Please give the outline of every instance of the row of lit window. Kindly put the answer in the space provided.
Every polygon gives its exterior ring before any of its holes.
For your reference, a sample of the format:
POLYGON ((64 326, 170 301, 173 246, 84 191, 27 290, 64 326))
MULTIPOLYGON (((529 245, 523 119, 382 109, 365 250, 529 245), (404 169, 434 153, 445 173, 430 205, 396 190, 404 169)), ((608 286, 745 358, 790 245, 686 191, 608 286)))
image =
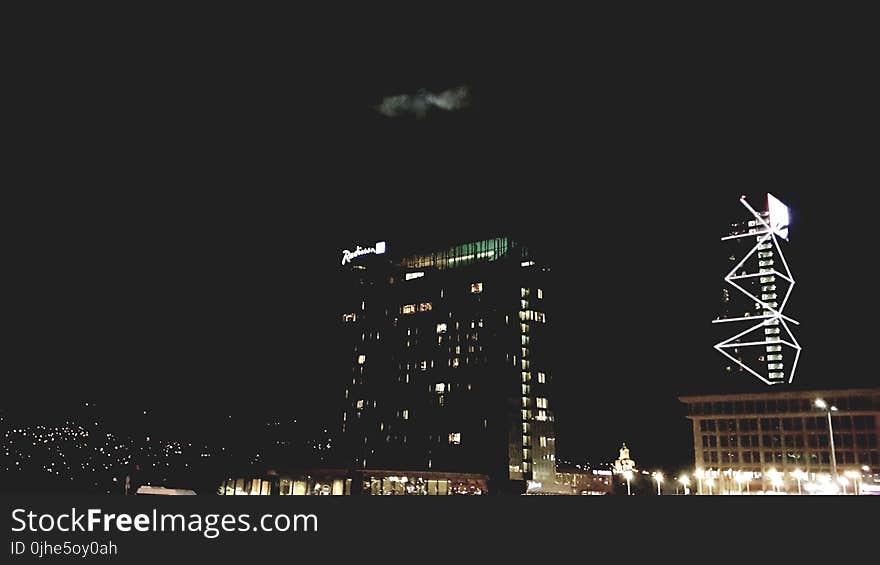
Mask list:
POLYGON ((415 311, 422 312, 432 311, 432 302, 423 302, 416 304, 406 304, 401 307, 401 313, 406 315, 407 314, 413 314, 417 312, 415 311))

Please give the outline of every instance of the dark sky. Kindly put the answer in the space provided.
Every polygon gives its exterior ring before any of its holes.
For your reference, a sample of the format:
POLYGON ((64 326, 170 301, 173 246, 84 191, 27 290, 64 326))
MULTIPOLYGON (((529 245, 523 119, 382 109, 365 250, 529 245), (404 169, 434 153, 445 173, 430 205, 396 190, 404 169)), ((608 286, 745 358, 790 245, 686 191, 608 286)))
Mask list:
POLYGON ((326 369, 336 308, 332 291, 341 247, 381 239, 414 248, 513 232, 548 249, 561 308, 552 316, 558 333, 559 448, 563 456, 595 461, 613 459, 620 441, 627 441, 637 461, 666 466, 688 461, 690 436, 674 396, 719 386, 721 364, 708 337, 724 272, 718 270, 719 238, 728 222, 744 218, 738 195, 772 192, 792 207, 795 218, 788 261, 798 281, 790 302, 791 315, 803 321, 797 337, 804 347, 798 383, 825 387, 880 384, 871 359, 873 335, 863 329, 876 316, 873 187, 858 175, 869 154, 862 142, 861 110, 868 101, 857 60, 815 45, 705 48, 620 42, 593 49, 483 55, 445 51, 441 57, 414 51, 410 57, 279 66, 274 59, 240 60, 217 53, 152 61, 144 56, 120 66, 106 54, 92 59, 56 53, 33 81, 22 84, 24 128, 19 139, 31 174, 23 183, 26 201, 14 209, 23 226, 12 234, 16 306, 22 309, 10 346, 23 360, 3 401, 58 415, 88 398, 123 408, 149 405, 166 412, 170 427, 210 431, 214 415, 232 411, 248 416, 295 414, 321 422, 333 377, 326 369), (431 113, 422 119, 382 117, 370 108, 387 95, 444 90, 462 85, 471 88, 472 106, 461 111, 431 113))

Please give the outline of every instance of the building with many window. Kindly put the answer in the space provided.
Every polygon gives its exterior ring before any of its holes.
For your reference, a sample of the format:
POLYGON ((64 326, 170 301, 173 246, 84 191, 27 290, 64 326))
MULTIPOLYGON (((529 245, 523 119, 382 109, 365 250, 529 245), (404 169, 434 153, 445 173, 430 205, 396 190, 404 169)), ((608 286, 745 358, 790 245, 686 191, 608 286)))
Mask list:
POLYGON ((489 477, 489 492, 524 492, 550 488, 556 481, 554 419, 548 329, 551 292, 547 285, 549 269, 529 248, 504 236, 417 254, 394 254, 393 246, 380 243, 343 252, 341 276, 346 281, 339 321, 341 332, 339 354, 343 357, 340 422, 344 466, 352 470, 391 469, 400 476, 406 472, 471 473, 489 477))
POLYGON ((832 473, 831 440, 826 412, 816 406, 815 401, 820 398, 837 410, 831 412, 836 467, 839 473, 852 472, 871 473, 880 471, 880 388, 863 389, 779 391, 758 393, 711 395, 679 397, 688 407, 688 418, 692 421, 695 458, 697 468, 719 472, 727 470, 748 472, 757 477, 772 477, 772 472, 785 473, 803 472, 811 476, 832 473))

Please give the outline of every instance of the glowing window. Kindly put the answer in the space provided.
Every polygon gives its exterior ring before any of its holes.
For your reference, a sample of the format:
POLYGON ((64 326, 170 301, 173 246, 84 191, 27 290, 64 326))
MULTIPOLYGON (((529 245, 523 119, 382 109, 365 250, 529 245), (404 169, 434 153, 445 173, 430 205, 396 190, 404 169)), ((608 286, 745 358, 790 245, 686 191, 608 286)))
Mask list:
POLYGON ((416 308, 415 304, 406 304, 408 305, 403 305, 401 310, 403 315, 404 314, 411 314, 415 313, 416 309, 416 308))
POLYGON ((454 433, 450 433, 448 436, 448 443, 451 445, 457 445, 461 443, 461 434, 460 432, 456 432, 454 433))
POLYGON ((366 357, 365 354, 360 354, 358 357, 358 364, 362 365, 365 364, 366 357))
POLYGON ((538 408, 546 409, 548 406, 547 399, 542 397, 540 397, 536 399, 536 404, 538 408))
POLYGON ((538 382, 541 383, 546 383, 546 376, 544 372, 538 372, 538 382))
POLYGON ((481 293, 483 290, 483 283, 481 282, 475 282, 477 283, 472 283, 470 286, 470 292, 473 293, 481 293))
POLYGON ((540 288, 538 288, 537 291, 537 298, 539 299, 543 299, 543 290, 540 288))
POLYGON ((432 303, 430 302, 424 302, 419 304, 419 311, 422 312, 431 311, 432 309, 432 303))
POLYGON ((343 314, 342 318, 344 322, 352 322, 356 321, 357 318, 356 313, 347 313, 343 314))
POLYGON ((440 393, 442 393, 446 391, 446 384, 444 383, 436 383, 434 388, 435 392, 440 393))
POLYGON ((443 322, 444 323, 438 323, 436 326, 436 333, 439 333, 438 334, 447 332, 447 323, 443 322))

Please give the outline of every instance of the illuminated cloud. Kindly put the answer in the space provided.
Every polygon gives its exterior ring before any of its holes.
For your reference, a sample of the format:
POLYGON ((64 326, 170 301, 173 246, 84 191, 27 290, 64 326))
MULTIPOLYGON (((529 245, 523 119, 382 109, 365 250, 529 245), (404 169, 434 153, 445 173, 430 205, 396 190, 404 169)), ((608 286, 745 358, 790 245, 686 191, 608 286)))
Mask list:
POLYGON ((388 117, 397 117, 413 115, 420 119, 426 116, 432 108, 438 108, 447 111, 455 111, 468 107, 470 100, 470 93, 467 85, 437 93, 429 92, 423 89, 414 94, 403 94, 384 98, 380 104, 373 106, 375 110, 388 117))

